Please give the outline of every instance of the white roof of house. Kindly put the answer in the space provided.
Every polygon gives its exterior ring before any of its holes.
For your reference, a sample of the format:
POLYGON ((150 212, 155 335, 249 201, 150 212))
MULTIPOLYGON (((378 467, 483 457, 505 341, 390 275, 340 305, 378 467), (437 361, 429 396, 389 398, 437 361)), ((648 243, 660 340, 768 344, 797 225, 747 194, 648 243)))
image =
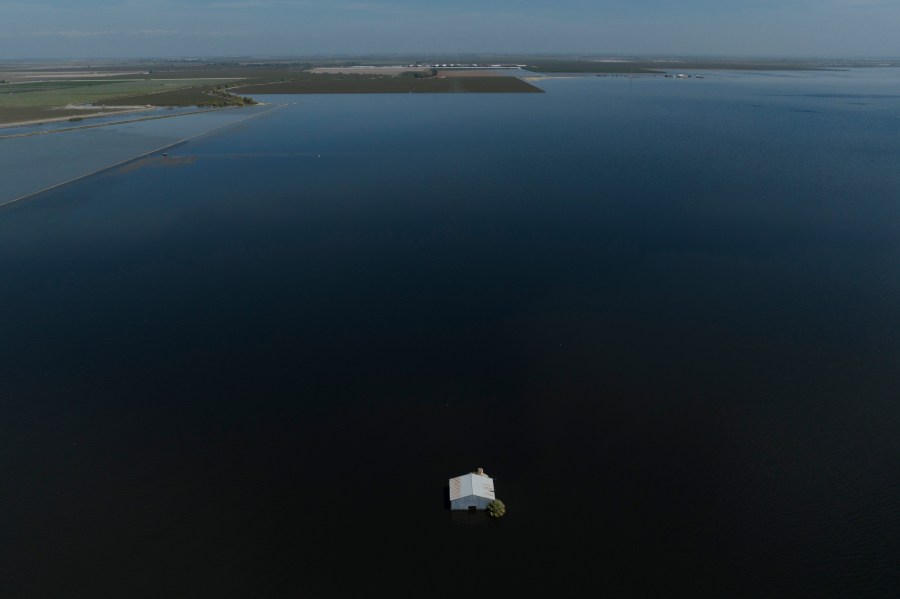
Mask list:
POLYGON ((464 475, 450 479, 449 482, 449 492, 451 501, 467 496, 474 495, 490 499, 492 500, 496 498, 494 488, 493 479, 484 474, 469 473, 464 475))

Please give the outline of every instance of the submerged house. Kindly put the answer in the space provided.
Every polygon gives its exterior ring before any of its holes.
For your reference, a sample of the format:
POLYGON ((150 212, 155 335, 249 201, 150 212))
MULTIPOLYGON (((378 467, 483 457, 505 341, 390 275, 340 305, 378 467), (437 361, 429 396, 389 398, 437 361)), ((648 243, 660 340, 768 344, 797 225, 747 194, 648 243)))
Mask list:
POLYGON ((450 510, 466 510, 470 511, 485 510, 490 502, 496 499, 495 495, 493 479, 483 472, 483 468, 479 468, 474 472, 456 477, 449 480, 450 510))

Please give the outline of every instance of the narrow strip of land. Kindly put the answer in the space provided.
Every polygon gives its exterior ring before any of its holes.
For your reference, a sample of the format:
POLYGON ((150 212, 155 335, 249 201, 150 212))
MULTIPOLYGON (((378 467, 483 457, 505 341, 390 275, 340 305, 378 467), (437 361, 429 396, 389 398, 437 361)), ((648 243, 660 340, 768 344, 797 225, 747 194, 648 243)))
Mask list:
MULTIPOLYGON (((214 108, 173 114, 155 115, 141 117, 123 120, 112 121, 73 126, 56 129, 42 130, 0 135, 0 139, 8 139, 50 134, 69 132, 108 126, 170 118, 200 114, 229 109, 234 109, 234 107, 224 107, 222 108, 214 108)), ((18 126, 24 126, 24 124, 19 124, 18 126)))
MULTIPOLYGON (((268 114, 276 110, 284 108, 285 104, 277 104, 244 117, 178 140, 114 163, 71 178, 19 196, 5 201, 0 200, 0 208, 4 208, 16 203, 24 201, 46 192, 84 179, 88 177, 126 165, 156 153, 163 152, 186 143, 218 132, 230 127, 268 114)), ((195 112, 190 114, 199 114, 195 112)))

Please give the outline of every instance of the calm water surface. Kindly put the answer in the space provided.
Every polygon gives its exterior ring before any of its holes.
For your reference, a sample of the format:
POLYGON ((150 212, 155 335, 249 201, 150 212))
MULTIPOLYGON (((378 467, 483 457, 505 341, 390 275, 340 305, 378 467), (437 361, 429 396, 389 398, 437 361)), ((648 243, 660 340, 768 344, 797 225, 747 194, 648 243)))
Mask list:
POLYGON ((412 596, 453 595, 464 578, 495 594, 537 589, 558 594, 751 596, 885 596, 900 575, 900 343, 900 79, 895 69, 815 73, 708 73, 704 79, 561 78, 538 81, 546 94, 484 95, 260 96, 284 108, 177 148, 0 209, 0 474, 0 586, 6 596, 328 596, 390 587, 412 596), (501 521, 447 511, 447 479, 481 467, 491 475, 509 514, 501 521))
POLYGON ((254 106, 239 110, 161 109, 140 113, 92 118, 73 123, 48 123, 0 129, 0 206, 20 200, 49 188, 67 183, 155 151, 167 150, 173 145, 257 116, 275 107, 254 106))

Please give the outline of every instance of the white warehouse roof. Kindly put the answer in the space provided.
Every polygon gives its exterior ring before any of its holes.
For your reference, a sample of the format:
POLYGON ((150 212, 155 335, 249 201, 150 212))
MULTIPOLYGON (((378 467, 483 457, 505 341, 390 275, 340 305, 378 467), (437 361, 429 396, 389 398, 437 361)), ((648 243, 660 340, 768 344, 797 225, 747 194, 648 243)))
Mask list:
POLYGON ((451 501, 473 495, 486 498, 493 500, 496 498, 494 488, 493 479, 486 475, 480 467, 477 472, 466 474, 449 480, 449 493, 451 501))

